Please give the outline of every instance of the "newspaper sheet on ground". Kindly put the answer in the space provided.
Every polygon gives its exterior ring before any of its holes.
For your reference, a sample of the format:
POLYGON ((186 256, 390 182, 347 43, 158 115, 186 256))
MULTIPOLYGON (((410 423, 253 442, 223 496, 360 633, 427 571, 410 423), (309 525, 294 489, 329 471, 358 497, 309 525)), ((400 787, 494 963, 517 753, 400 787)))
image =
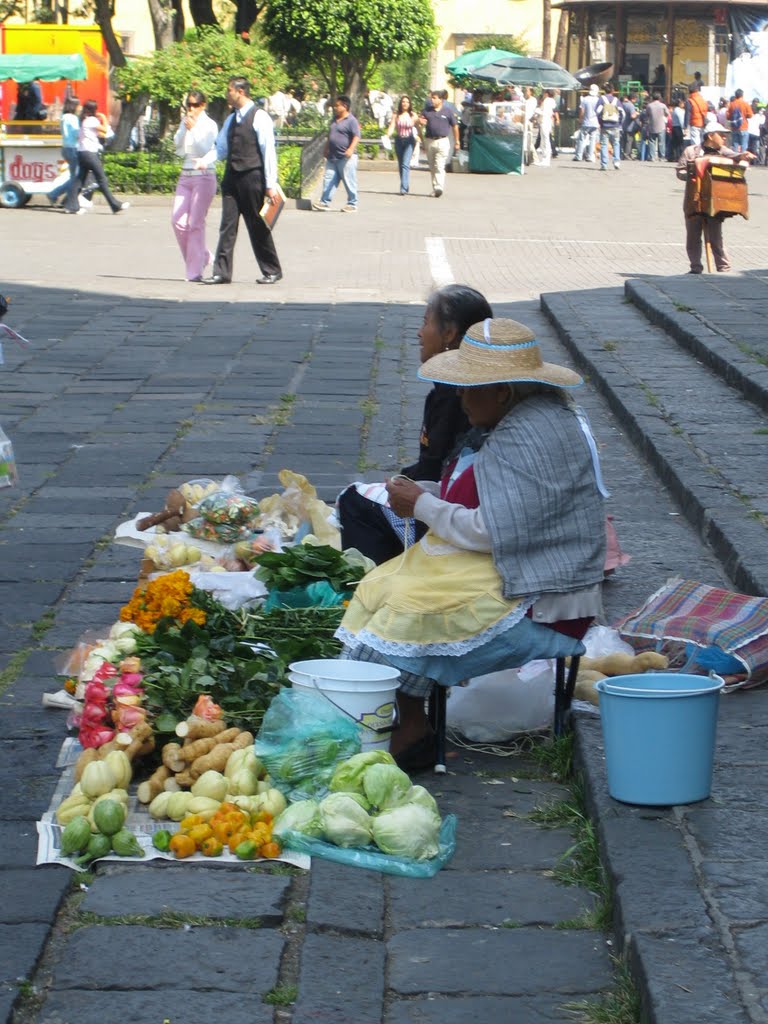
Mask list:
MULTIPOLYGON (((60 839, 63 828, 56 823, 55 812, 59 805, 69 794, 75 784, 74 766, 82 749, 76 738, 68 737, 63 744, 55 766, 62 769, 62 774, 48 809, 37 824, 38 844, 36 864, 58 864, 77 870, 74 860, 63 856, 60 851, 60 839)), ((126 858, 111 854, 101 860, 117 861, 132 864, 142 864, 155 859, 175 860, 174 854, 159 852, 152 844, 152 837, 154 833, 163 829, 174 831, 178 826, 178 822, 154 820, 149 814, 146 806, 138 802, 134 793, 130 793, 126 823, 125 827, 134 833, 145 854, 144 858, 126 858)), ((270 863, 266 860, 243 861, 226 851, 220 857, 210 858, 198 853, 184 860, 184 864, 197 865, 227 864, 246 868, 257 863, 270 863)), ((311 858, 306 854, 285 850, 280 857, 271 859, 309 870, 311 858)))

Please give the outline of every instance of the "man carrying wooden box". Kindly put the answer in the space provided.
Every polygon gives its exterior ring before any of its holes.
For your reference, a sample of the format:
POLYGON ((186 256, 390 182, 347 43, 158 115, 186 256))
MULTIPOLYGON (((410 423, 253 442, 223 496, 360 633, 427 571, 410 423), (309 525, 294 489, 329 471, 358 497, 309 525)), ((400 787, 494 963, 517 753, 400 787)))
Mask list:
POLYGON ((722 226, 726 217, 738 215, 748 218, 748 196, 745 175, 747 163, 755 157, 749 153, 738 153, 725 146, 724 137, 727 131, 718 121, 711 121, 704 125, 702 143, 688 146, 681 155, 676 171, 678 179, 686 182, 684 209, 686 229, 686 246, 691 275, 703 273, 702 254, 702 234, 704 239, 708 272, 712 272, 712 256, 718 272, 728 272, 731 268, 730 260, 723 243, 722 226))

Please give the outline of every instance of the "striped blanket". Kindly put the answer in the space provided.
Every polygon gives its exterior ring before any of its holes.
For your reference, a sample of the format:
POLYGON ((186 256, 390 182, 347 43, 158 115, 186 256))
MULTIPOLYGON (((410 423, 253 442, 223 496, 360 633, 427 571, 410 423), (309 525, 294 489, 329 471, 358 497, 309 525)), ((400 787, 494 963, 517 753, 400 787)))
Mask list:
MULTIPOLYGON (((618 631, 637 647, 648 646, 641 641, 656 640, 655 647, 670 655, 673 660, 695 649, 723 652, 737 659, 744 671, 726 676, 728 688, 759 686, 768 680, 768 599, 744 595, 709 586, 700 582, 673 578, 648 599, 642 607, 630 613, 616 624, 618 631)), ((700 663, 706 666, 706 659, 702 657, 700 663)))

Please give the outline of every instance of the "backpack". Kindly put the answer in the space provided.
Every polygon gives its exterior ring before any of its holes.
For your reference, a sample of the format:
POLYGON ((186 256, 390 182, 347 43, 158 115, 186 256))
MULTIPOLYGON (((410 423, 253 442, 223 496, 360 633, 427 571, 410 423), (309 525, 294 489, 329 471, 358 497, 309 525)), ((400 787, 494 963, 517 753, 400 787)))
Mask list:
POLYGON ((734 107, 732 111, 730 122, 730 128, 735 131, 740 131, 743 121, 743 116, 740 107, 734 107))
POLYGON ((604 123, 618 122, 619 118, 618 104, 615 98, 611 101, 604 101, 601 112, 601 118, 604 123))

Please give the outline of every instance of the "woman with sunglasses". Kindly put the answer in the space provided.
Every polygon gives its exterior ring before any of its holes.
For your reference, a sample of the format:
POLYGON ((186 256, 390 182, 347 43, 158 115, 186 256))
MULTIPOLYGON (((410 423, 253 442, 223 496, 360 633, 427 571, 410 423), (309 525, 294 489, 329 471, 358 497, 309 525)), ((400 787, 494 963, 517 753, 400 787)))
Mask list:
POLYGON ((218 186, 215 172, 217 125, 205 112, 206 96, 194 88, 188 92, 185 105, 185 115, 174 138, 176 153, 184 159, 172 210, 172 224, 185 264, 187 281, 201 281, 204 269, 213 258, 205 243, 205 220, 218 186))

